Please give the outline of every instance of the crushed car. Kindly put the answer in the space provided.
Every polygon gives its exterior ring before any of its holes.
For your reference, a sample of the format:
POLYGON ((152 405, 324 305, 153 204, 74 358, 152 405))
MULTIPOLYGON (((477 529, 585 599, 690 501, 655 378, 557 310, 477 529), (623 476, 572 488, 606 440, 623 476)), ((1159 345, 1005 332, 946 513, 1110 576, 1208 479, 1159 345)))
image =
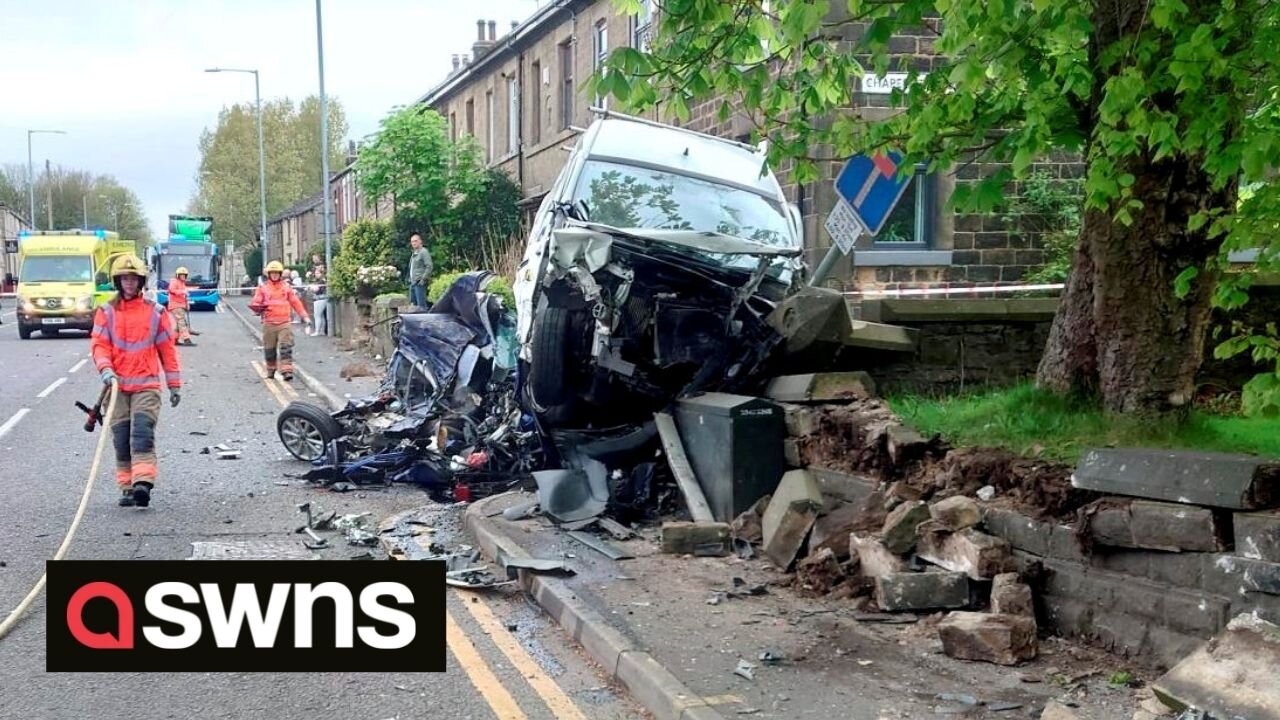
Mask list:
POLYGON ((500 296, 485 290, 495 276, 484 271, 463 274, 427 312, 400 314, 393 327, 395 349, 378 392, 350 402, 335 413, 305 401, 293 401, 277 418, 278 437, 291 455, 314 466, 303 478, 326 484, 339 483, 408 482, 444 492, 509 486, 542 465, 542 437, 534 419, 517 403, 515 318, 500 296))
POLYGON ((798 211, 791 205, 756 147, 640 119, 604 112, 580 137, 564 170, 538 209, 515 282, 521 364, 526 378, 522 399, 548 427, 575 428, 616 426, 643 422, 679 396, 703 390, 736 391, 757 380, 780 338, 765 320, 779 302, 799 288, 803 244, 798 211))

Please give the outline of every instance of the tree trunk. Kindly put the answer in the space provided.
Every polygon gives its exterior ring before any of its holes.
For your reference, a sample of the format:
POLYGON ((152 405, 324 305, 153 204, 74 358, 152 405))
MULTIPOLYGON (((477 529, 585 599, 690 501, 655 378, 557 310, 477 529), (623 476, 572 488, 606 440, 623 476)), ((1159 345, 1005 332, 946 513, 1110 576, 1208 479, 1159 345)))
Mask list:
POLYGON ((1135 176, 1134 198, 1144 203, 1129 226, 1114 221, 1109 213, 1092 210, 1085 215, 1073 268, 1038 371, 1038 385, 1058 392, 1097 391, 1107 412, 1143 415, 1181 415, 1193 397, 1196 374, 1201 364, 1215 277, 1203 271, 1184 299, 1174 294, 1174 280, 1187 266, 1201 267, 1217 252, 1218 243, 1199 232, 1187 233, 1187 218, 1201 208, 1230 206, 1236 188, 1213 190, 1197 161, 1181 158, 1153 164, 1135 160, 1127 170, 1135 176))

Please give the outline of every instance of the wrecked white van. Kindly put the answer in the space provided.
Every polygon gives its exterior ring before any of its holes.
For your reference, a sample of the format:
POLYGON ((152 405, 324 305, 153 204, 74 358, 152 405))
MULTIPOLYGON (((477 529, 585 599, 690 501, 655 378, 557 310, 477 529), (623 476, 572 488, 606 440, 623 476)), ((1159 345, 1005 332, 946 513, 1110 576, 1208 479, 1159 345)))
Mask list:
POLYGON ((580 137, 563 171, 539 208, 515 282, 525 399, 546 423, 557 426, 600 427, 642 419, 684 393, 702 390, 730 390, 751 378, 779 340, 764 318, 800 282, 802 239, 797 210, 789 205, 762 152, 751 146, 631 117, 604 112, 580 137))

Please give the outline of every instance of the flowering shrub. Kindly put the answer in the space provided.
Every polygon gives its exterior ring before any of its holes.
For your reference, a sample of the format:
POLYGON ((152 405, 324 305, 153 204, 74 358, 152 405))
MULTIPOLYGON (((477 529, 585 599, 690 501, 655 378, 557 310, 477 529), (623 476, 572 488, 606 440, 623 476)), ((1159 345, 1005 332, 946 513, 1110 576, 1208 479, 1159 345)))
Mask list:
POLYGON ((389 265, 378 265, 380 266, 360 267, 356 273, 356 279, 358 284, 368 287, 378 287, 399 280, 401 275, 399 270, 395 266, 389 265))

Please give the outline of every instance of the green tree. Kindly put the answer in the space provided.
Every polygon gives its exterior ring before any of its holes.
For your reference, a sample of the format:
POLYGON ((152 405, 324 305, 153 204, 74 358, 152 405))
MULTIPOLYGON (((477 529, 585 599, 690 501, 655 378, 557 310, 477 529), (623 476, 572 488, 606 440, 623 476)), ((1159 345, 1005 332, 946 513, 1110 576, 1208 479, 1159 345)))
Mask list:
MULTIPOLYGON (((741 107, 757 123, 775 167, 792 160, 796 181, 817 180, 819 163, 890 146, 937 171, 979 159, 1001 169, 976 183, 959 183, 952 201, 963 209, 990 210, 1000 203, 1006 184, 1029 175, 1034 161, 1054 152, 1079 153, 1087 163, 1081 231, 1070 277, 1039 371, 1038 383, 1053 390, 1097 392, 1109 412, 1180 416, 1190 401, 1212 302, 1230 306, 1245 302, 1249 275, 1223 277, 1226 249, 1262 248, 1259 270, 1276 268, 1280 242, 1272 230, 1280 220, 1280 185, 1270 183, 1237 208, 1238 183, 1264 177, 1280 161, 1280 6, 1263 0, 846 0, 773 0, 666 0, 656 15, 657 36, 648 53, 629 48, 614 51, 593 88, 642 109, 661 102, 672 115, 685 120, 694 101, 719 98, 721 118, 741 107), (890 97, 902 111, 880 121, 864 121, 851 111, 858 77, 893 70, 909 72, 907 86, 890 97), (912 63, 890 52, 895 34, 913 28, 941 56, 931 63, 912 63)), ((620 5, 637 12, 638 0, 618 0, 620 5)))
MULTIPOLYGON (((229 240, 238 248, 259 244, 261 218, 256 113, 253 103, 234 104, 222 110, 215 128, 204 130, 199 142, 201 159, 195 180, 195 192, 186 210, 195 214, 207 214, 215 217, 214 240, 222 245, 229 240)), ((286 98, 265 101, 262 106, 267 190, 266 205, 268 217, 283 211, 298 201, 319 191, 322 187, 318 98, 311 95, 298 104, 286 98)), ((348 127, 340 101, 329 99, 330 158, 340 158, 348 127)))
MULTIPOLYGON (((134 192, 109 175, 94 175, 87 171, 57 166, 53 166, 37 174, 35 186, 36 224, 42 229, 73 229, 86 228, 86 210, 88 228, 102 228, 119 232, 122 237, 135 240, 144 246, 151 242, 152 236, 141 202, 134 192), (49 227, 49 199, 52 203, 53 226, 49 227)), ((25 166, 9 164, 0 170, 0 204, 11 206, 25 218, 29 213, 28 185, 25 166)))
MULTIPOLYGON (((418 107, 402 107, 394 110, 381 121, 379 131, 361 149, 356 164, 361 189, 367 198, 394 197, 397 205, 396 233, 406 248, 408 235, 416 231, 423 235, 442 269, 453 267, 461 254, 460 248, 468 239, 458 234, 464 224, 464 215, 473 212, 488 183, 479 146, 473 138, 466 136, 455 143, 451 141, 447 122, 435 111, 418 107)), ((407 261, 408 249, 399 248, 403 257, 396 260, 407 261)))

